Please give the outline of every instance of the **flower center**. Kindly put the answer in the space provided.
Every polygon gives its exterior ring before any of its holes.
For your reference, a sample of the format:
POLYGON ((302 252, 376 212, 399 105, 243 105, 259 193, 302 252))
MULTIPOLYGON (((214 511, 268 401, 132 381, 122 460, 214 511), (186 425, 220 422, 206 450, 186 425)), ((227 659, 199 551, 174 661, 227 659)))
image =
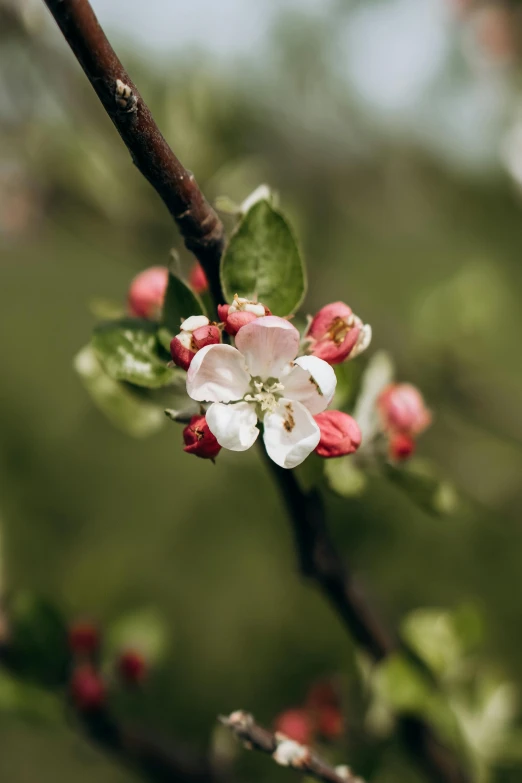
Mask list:
POLYGON ((277 407, 280 398, 284 390, 284 386, 278 381, 274 379, 270 379, 267 381, 263 381, 257 378, 253 378, 251 384, 253 393, 245 395, 245 401, 254 403, 258 405, 261 413, 268 412, 273 413, 277 407))

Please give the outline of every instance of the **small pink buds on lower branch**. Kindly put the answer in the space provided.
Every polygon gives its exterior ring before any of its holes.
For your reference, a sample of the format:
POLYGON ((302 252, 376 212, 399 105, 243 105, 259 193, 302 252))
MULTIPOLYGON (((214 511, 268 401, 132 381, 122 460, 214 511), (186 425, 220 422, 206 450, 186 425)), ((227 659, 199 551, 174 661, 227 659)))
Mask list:
POLYGON ((100 644, 100 637, 98 629, 93 623, 87 622, 79 622, 74 624, 69 628, 68 635, 68 643, 70 651, 76 655, 92 656, 98 651, 100 644))
POLYGON ((405 383, 388 385, 382 392, 378 400, 378 407, 384 429, 389 432, 404 433, 413 436, 418 435, 430 425, 432 418, 431 413, 426 406, 421 393, 415 386, 405 383))
POLYGON ((125 650, 119 656, 116 663, 117 671, 122 681, 128 685, 140 685, 146 677, 147 673, 147 663, 143 655, 136 651, 132 650, 125 650))
POLYGON ((208 427, 205 416, 201 415, 192 417, 189 424, 185 428, 183 432, 183 436, 185 444, 184 451, 205 459, 214 459, 222 448, 208 427))
POLYGON ((342 302, 335 302, 321 308, 310 323, 306 336, 310 344, 310 352, 314 355, 333 365, 355 357, 364 351, 369 345, 371 341, 371 327, 364 324, 358 316, 354 315, 350 307, 342 302))
POLYGON ((232 336, 236 335, 240 328, 260 317, 271 315, 271 311, 262 303, 251 301, 245 298, 240 297, 236 294, 231 305, 218 305, 218 313, 219 317, 224 324, 225 331, 232 336))
POLYGON ((208 290, 208 280, 201 264, 197 260, 191 268, 189 275, 189 282, 194 291, 199 294, 204 293, 208 290))
POLYGON ((98 672, 90 664, 85 664, 77 667, 73 671, 70 682, 70 692, 71 698, 76 708, 83 712, 93 711, 101 708, 105 702, 106 696, 106 687, 104 682, 98 672))
POLYGON ((128 307, 132 316, 148 319, 155 319, 160 317, 168 282, 168 270, 166 267, 154 266, 143 271, 134 278, 131 283, 128 295, 128 307))
POLYGON ((320 428, 320 440, 315 450, 318 455, 325 458, 339 457, 353 453, 359 448, 361 441, 361 432, 355 420, 346 413, 335 410, 328 410, 313 417, 320 428))
POLYGON ((221 342, 221 334, 219 329, 215 324, 211 324, 209 320, 206 316, 191 316, 181 323, 181 332, 171 340, 170 349, 172 358, 175 364, 185 370, 188 370, 191 362, 197 351, 208 345, 216 344, 221 342))
POLYGON ((309 745, 313 740, 313 726, 311 718, 307 711, 302 708, 289 708, 278 715, 274 723, 274 730, 279 734, 285 735, 288 738, 304 745, 309 745))
POLYGON ((392 434, 389 441, 389 454, 391 459, 395 461, 402 461, 408 459, 414 454, 416 446, 415 441, 411 435, 404 433, 398 432, 392 434))

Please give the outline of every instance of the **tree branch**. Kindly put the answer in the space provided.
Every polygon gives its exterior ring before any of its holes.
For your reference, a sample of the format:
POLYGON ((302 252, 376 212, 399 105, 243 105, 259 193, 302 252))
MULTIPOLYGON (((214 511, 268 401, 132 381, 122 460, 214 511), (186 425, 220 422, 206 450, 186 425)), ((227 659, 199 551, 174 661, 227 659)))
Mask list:
MULTIPOLYGON (((215 303, 223 301, 219 277, 219 261, 224 245, 224 231, 221 222, 204 198, 193 176, 180 163, 162 136, 149 111, 106 38, 87 0, 44 0, 54 17, 128 149, 136 166, 156 190, 176 221, 188 247, 200 259, 208 278, 215 303)), ((327 529, 323 502, 318 492, 304 493, 300 488, 293 473, 282 469, 269 460, 270 469, 282 493, 292 525, 302 574, 315 581, 332 604, 352 636, 378 662, 401 648, 400 644, 375 617, 364 600, 361 592, 335 547, 327 529)), ((453 755, 439 743, 429 726, 416 717, 404 717, 401 721, 402 732, 410 751, 435 783, 468 783, 468 778, 453 755)))
POLYGON ((275 734, 258 725, 254 720, 253 716, 243 711, 237 711, 226 717, 220 717, 220 722, 232 730, 235 735, 243 742, 246 748, 260 751, 271 756, 278 764, 289 767, 303 774, 325 783, 363 783, 362 779, 355 776, 348 767, 344 766, 333 768, 311 752, 309 748, 293 741, 280 734, 275 734))
POLYGON ((188 248, 198 258, 205 271, 215 303, 224 302, 219 277, 219 262, 224 246, 224 229, 221 221, 201 192, 192 173, 186 170, 167 144, 144 101, 112 48, 87 0, 44 0, 54 18, 131 155, 133 162, 164 202, 177 224, 188 248))

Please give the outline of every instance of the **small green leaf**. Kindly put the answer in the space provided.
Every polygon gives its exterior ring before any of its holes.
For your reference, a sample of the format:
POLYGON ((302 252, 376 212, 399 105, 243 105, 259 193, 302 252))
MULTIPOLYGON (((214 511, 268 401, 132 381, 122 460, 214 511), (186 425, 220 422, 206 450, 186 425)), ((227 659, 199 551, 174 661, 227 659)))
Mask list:
POLYGON ((201 300, 192 290, 186 282, 170 271, 161 322, 162 326, 171 333, 171 337, 179 333, 182 319, 185 319, 193 315, 198 315, 205 314, 205 310, 201 300))
POLYGON ((231 237, 222 260, 221 271, 222 284, 227 301, 231 301, 236 293, 242 297, 262 302, 275 314, 282 316, 290 315, 298 308, 304 296, 306 288, 305 270, 295 238, 285 218, 266 201, 262 200, 256 203, 246 214, 231 237))
POLYGON ((429 513, 441 516, 455 512, 458 505, 458 497, 454 488, 449 482, 436 476, 429 462, 418 460, 411 460, 408 465, 398 466, 389 463, 385 464, 385 473, 389 479, 408 495, 412 502, 429 513))
POLYGON ((125 386, 109 377, 104 370, 91 346, 86 346, 75 356, 74 365, 76 370, 95 404, 115 426, 127 434, 134 437, 146 437, 158 431, 166 423, 162 408, 138 397, 125 386))
POLYGON ((113 380, 123 381, 148 388, 158 388, 171 384, 175 377, 175 372, 158 356, 157 325, 145 320, 125 319, 100 325, 95 331, 91 341, 92 346, 105 371, 113 380))
POLYGON ((47 601, 27 592, 19 592, 11 599, 8 609, 10 620, 10 630, 11 634, 8 654, 13 669, 22 675, 40 683, 55 686, 62 684, 66 675, 68 659, 67 633, 66 624, 57 609, 47 601))
POLYGON ((0 674, 0 715, 10 719, 14 716, 28 722, 40 724, 60 724, 63 720, 63 706, 56 697, 42 688, 21 680, 16 679, 3 670, 0 674))
POLYGON ((330 489, 336 494, 342 497, 352 497, 357 496, 363 493, 366 487, 367 479, 366 475, 356 465, 352 455, 325 460, 324 473, 326 481, 330 489))

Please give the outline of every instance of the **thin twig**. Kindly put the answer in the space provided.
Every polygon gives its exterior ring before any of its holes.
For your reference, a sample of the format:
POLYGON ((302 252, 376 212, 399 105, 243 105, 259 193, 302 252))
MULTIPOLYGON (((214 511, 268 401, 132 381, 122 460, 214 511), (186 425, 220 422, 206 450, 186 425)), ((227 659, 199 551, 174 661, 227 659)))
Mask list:
POLYGON ((149 110, 110 44, 87 0, 44 0, 54 18, 131 155, 133 162, 162 199, 176 222, 188 248, 200 261, 208 278, 211 291, 216 302, 224 302, 219 277, 219 262, 224 246, 224 229, 221 221, 205 199, 192 173, 185 169, 164 139, 149 110))
MULTIPOLYGON (((131 154, 134 163, 159 194, 178 224, 188 247, 200 260, 208 277, 215 303, 223 301, 219 278, 219 261, 224 245, 223 226, 202 195, 192 174, 186 171, 164 140, 149 111, 107 40, 87 0, 44 0, 54 17, 131 154)), ((402 649, 396 638, 390 634, 369 608, 361 592, 335 547, 327 529, 323 502, 318 492, 304 493, 299 486, 293 473, 281 469, 269 460, 270 468, 284 498, 293 529, 302 574, 315 581, 330 601, 351 634, 377 662, 402 649)), ((467 783, 469 779, 452 753, 442 746, 428 725, 416 717, 402 717, 400 726, 409 750, 433 781, 440 783, 467 783)))
POLYGON ((273 733, 257 724, 253 716, 243 711, 237 711, 227 716, 221 716, 219 720, 224 725, 231 729, 236 736, 241 740, 247 749, 257 750, 269 755, 279 764, 290 768, 324 783, 364 783, 361 778, 355 776, 347 766, 332 767, 323 761, 306 746, 300 744, 279 733, 273 733))

